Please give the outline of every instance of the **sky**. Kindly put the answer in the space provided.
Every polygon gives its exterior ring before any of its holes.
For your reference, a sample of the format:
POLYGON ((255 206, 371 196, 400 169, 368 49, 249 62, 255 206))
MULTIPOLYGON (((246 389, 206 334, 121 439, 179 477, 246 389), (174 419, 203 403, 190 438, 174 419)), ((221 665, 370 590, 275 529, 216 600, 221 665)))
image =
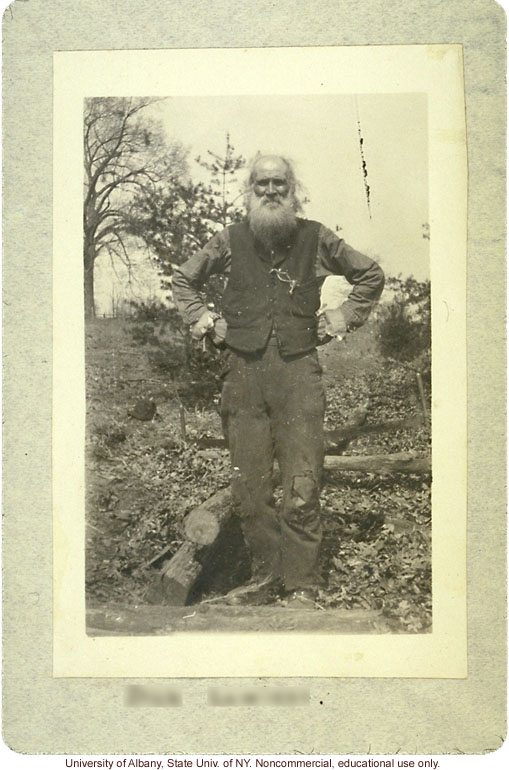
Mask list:
MULTIPOLYGON (((197 155, 206 156, 208 150, 223 155, 227 131, 236 152, 249 160, 258 152, 282 155, 291 158, 310 201, 305 207, 304 216, 321 222, 332 229, 341 228, 338 234, 355 248, 378 260, 388 275, 412 275, 420 280, 429 278, 429 241, 423 237, 423 224, 428 222, 428 172, 427 101, 424 93, 379 94, 220 96, 169 97, 150 108, 153 117, 161 121, 169 140, 177 140, 189 149, 190 173, 194 180, 206 179, 205 172, 193 161, 197 155), (365 182, 369 187, 370 206, 368 210, 365 182), (367 173, 363 176, 362 159, 367 173), (363 158, 360 151, 361 135, 363 158)), ((112 282, 111 271, 104 262, 97 271, 97 297, 100 313, 107 304, 112 282)), ((139 271, 138 292, 144 292, 143 284, 150 286, 150 293, 158 293, 158 279, 146 268, 139 271)), ((120 276, 116 292, 122 294, 120 276)))

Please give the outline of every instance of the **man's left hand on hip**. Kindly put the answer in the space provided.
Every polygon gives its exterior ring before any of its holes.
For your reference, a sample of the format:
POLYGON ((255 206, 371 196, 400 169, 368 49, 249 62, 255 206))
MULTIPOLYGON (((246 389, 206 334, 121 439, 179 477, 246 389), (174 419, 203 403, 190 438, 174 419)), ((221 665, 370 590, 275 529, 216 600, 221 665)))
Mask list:
POLYGON ((331 309, 322 308, 319 312, 318 329, 319 340, 327 336, 334 337, 341 339, 347 334, 347 326, 344 314, 341 308, 331 309))

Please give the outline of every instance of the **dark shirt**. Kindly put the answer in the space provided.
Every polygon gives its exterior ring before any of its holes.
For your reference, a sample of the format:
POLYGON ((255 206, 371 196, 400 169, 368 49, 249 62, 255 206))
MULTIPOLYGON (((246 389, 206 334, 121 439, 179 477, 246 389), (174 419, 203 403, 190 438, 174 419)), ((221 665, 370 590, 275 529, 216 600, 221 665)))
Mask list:
MULTIPOLYGON (((317 277, 324 278, 330 275, 343 276, 354 287, 347 299, 341 306, 348 328, 354 329, 362 325, 366 320, 373 306, 381 295, 384 284, 384 273, 376 262, 352 248, 325 226, 320 225, 315 268, 317 277)), ((175 269, 172 280, 173 298, 184 322, 190 325, 196 323, 207 309, 198 293, 211 275, 218 274, 229 275, 231 266, 231 256, 228 227, 214 235, 206 245, 192 256, 187 262, 175 269)))

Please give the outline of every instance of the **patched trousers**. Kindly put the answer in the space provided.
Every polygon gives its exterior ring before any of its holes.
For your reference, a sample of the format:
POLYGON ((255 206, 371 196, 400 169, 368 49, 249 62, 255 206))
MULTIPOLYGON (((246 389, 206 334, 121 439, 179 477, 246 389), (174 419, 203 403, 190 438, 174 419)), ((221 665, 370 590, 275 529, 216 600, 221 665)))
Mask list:
POLYGON ((319 498, 321 488, 324 452, 323 428, 325 399, 317 351, 285 358, 280 355, 275 338, 271 337, 265 351, 253 355, 230 350, 227 354, 228 361, 221 402, 223 426, 229 444, 232 466, 232 494, 240 514, 245 541, 251 553, 253 578, 257 580, 269 577, 282 580, 287 590, 315 586, 321 582, 318 573, 318 558, 322 535, 319 498), (278 462, 283 493, 279 511, 275 504, 273 476, 274 457, 278 462))

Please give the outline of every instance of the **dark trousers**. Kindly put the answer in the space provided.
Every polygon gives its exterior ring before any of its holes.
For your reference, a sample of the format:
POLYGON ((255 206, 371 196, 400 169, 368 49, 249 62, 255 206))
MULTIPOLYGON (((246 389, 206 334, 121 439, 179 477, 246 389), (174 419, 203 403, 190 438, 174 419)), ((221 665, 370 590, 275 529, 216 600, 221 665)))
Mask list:
POLYGON ((253 577, 258 580, 269 576, 282 579, 287 590, 320 584, 317 568, 321 536, 319 493, 321 488, 324 450, 323 431, 325 400, 317 351, 287 358, 280 355, 275 339, 271 338, 265 351, 254 354, 246 354, 230 350, 228 354, 228 369, 223 386, 222 403, 223 426, 228 440, 232 464, 232 494, 239 508, 245 540, 251 552, 253 577), (274 501, 273 468, 274 456, 278 461, 283 492, 279 515, 274 501))

